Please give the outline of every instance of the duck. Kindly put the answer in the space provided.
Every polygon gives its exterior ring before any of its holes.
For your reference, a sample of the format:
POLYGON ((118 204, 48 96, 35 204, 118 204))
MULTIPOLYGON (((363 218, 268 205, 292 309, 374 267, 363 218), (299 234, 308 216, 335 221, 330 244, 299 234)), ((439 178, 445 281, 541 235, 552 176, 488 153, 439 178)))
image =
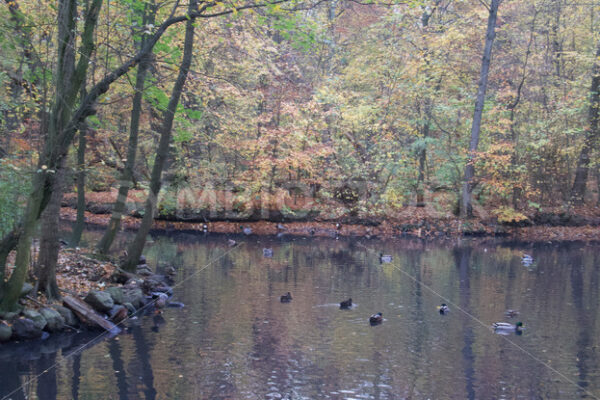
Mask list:
POLYGON ((208 232, 208 228, 207 224, 203 224, 203 225, 202 229, 204 233, 207 233, 208 232))
POLYGON ((228 240, 228 245, 231 247, 235 246, 238 243, 235 240, 231 239, 228 240))
POLYGON ((285 293, 287 294, 281 296, 280 299, 281 302, 283 303, 287 303, 291 301, 292 299, 291 293, 289 292, 285 293))
POLYGON ((380 265, 382 263, 391 263, 393 258, 392 259, 392 255, 385 255, 382 253, 380 253, 379 256, 380 265))
POLYGON ((375 325, 380 324, 383 320, 382 314, 383 313, 379 312, 375 314, 374 313, 371 317, 370 315, 369 321, 371 325, 375 325))
POLYGON ((522 264, 527 267, 532 265, 534 261, 532 256, 528 254, 523 254, 522 258, 521 259, 522 264))
POLYGON ((513 331, 519 333, 523 330, 524 326, 524 324, 523 323, 519 321, 514 325, 504 322, 497 322, 493 323, 492 328, 493 326, 494 331, 499 331, 508 332, 513 331))
POLYGON ((439 306, 438 307, 439 313, 443 315, 444 314, 450 311, 449 307, 444 303, 443 303, 439 306))
POLYGON ((284 224, 279 223, 277 225, 277 229, 281 231, 284 231, 288 229, 283 225, 284 224))
POLYGON ((270 248, 263 248, 263 256, 269 258, 273 256, 273 250, 270 248))
POLYGON ((516 316, 519 315, 519 311, 511 309, 508 309, 505 313, 506 316, 511 318, 516 316))
POLYGON ((249 235, 252 234, 252 229, 249 227, 240 226, 240 228, 245 235, 249 235))
POLYGON ((351 308, 353 304, 352 305, 352 300, 350 297, 349 299, 344 301, 340 302, 340 309, 347 309, 351 308))
POLYGON ((335 224, 336 230, 340 230, 342 226, 340 223, 337 223, 335 224))

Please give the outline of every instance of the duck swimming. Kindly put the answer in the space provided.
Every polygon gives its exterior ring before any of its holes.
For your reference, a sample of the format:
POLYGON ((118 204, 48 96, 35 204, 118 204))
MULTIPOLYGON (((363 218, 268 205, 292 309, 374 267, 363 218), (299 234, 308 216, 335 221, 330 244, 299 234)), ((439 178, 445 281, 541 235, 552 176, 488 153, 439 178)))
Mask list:
POLYGON ((375 325, 379 324, 383 321, 382 314, 380 311, 379 313, 373 314, 369 319, 369 321, 371 325, 375 325))
POLYGON ((273 250, 270 248, 263 248, 263 256, 269 258, 273 256, 273 250))
POLYGON ((340 302, 340 309, 348 309, 352 307, 352 300, 350 297, 349 299, 344 301, 340 302))
POLYGON ((450 311, 449 307, 444 303, 443 303, 439 306, 438 307, 439 313, 443 315, 450 311))
POLYGON ((501 332, 512 332, 521 333, 524 327, 524 325, 522 322, 518 322, 514 325, 504 322, 495 322, 492 326, 494 330, 494 331, 501 332))
POLYGON ((289 292, 285 293, 287 294, 281 296, 280 299, 281 302, 283 303, 287 303, 291 301, 292 299, 291 293, 289 292))
POLYGON ((380 253, 379 258, 380 264, 385 263, 391 263, 392 261, 392 256, 390 255, 385 255, 382 253, 380 253))

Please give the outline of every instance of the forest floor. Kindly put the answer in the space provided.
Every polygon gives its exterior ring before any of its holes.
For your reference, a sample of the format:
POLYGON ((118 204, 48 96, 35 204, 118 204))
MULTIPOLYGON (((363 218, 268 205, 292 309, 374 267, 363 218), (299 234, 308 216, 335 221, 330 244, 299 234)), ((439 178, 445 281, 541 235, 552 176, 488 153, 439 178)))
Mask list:
MULTIPOLYGON (((542 211, 535 210, 527 214, 529 220, 518 224, 500 224, 494 215, 478 206, 475 211, 476 217, 467 221, 459 218, 448 212, 441 212, 428 205, 424 207, 406 206, 390 215, 353 215, 349 212, 340 212, 338 207, 336 213, 330 212, 330 205, 325 205, 326 212, 295 221, 283 220, 277 217, 262 220, 255 215, 245 219, 240 215, 234 215, 230 219, 219 216, 215 220, 176 212, 156 219, 152 228, 164 230, 203 231, 205 225, 208 232, 223 233, 241 233, 241 226, 251 228, 253 234, 264 235, 274 235, 280 233, 291 235, 324 237, 351 236, 390 238, 394 237, 439 238, 470 236, 488 237, 493 236, 502 236, 525 241, 593 241, 600 240, 600 207, 584 207, 567 210, 560 207, 546 208, 542 211), (329 215, 325 219, 322 215, 329 215)), ((92 192, 86 194, 86 209, 85 218, 87 223, 102 226, 108 225, 113 202, 116 198, 116 190, 109 192, 92 192)), ((128 200, 129 214, 122 219, 122 226, 126 229, 133 230, 137 229, 141 221, 135 207, 141 207, 144 199, 143 191, 131 191, 128 200)), ((66 194, 60 216, 65 220, 74 221, 76 217, 75 202, 75 193, 66 194)), ((266 215, 271 215, 275 213, 267 211, 266 215)))

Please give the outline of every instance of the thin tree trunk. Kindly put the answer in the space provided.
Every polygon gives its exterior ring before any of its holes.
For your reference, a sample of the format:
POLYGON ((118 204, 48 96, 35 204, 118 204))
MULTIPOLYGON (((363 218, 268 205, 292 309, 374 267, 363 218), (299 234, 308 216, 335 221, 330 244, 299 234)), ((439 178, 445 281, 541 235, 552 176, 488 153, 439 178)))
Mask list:
MULTIPOLYGON (((100 254, 107 254, 120 228, 122 216, 126 206, 126 201, 130 187, 133 181, 133 172, 135 165, 138 140, 139 124, 142 107, 143 93, 146 74, 151 62, 151 58, 149 54, 139 62, 136 79, 135 92, 133 100, 130 127, 130 132, 128 144, 127 158, 125 166, 121 176, 120 185, 117 198, 112 211, 111 218, 103 236, 97 246, 97 249, 100 254)), ((152 5, 150 12, 146 11, 144 18, 144 24, 153 24, 156 10, 152 5)), ((144 35, 141 42, 141 48, 143 48, 147 39, 144 35)))
POLYGON ((498 10, 500 4, 502 0, 492 0, 489 10, 488 25, 479 82, 478 86, 478 90, 471 131, 471 136, 469 148, 469 152, 465 169, 462 194, 462 200, 461 215, 464 219, 472 217, 472 198, 473 180, 475 171, 474 166, 475 158, 478 145, 481 127, 481 122, 487 85, 489 69, 491 60, 493 42, 495 38, 495 29, 498 10))
MULTIPOLYGON (((160 139, 151 176, 150 189, 145 205, 145 213, 135 238, 128 248, 128 257, 123 266, 126 271, 133 271, 137 265, 143 250, 147 236, 150 230, 154 217, 158 195, 161 187, 161 178, 162 172, 168 153, 173 123, 176 110, 189 71, 193 53, 194 25, 194 20, 190 18, 186 23, 186 27, 183 57, 178 76, 172 91, 171 97, 167 108, 163 113, 163 121, 160 139)), ((196 0, 191 0, 189 6, 189 13, 193 12, 197 6, 196 0)))
POLYGON ((86 143, 87 125, 84 123, 79 132, 79 140, 77 154, 77 215, 71 238, 69 245, 75 247, 79 245, 85 224, 85 174, 85 157, 86 143))
POLYGON ((600 88, 600 41, 597 48, 596 56, 593 68, 592 79, 590 90, 590 102, 588 116, 588 127, 582 148, 578 159, 573 186, 571 192, 571 202, 576 205, 583 205, 584 199, 589 172, 590 156, 592 150, 597 144, 598 138, 600 135, 598 124, 599 120, 600 94, 599 92, 600 88))
POLYGON ((45 293, 49 301, 57 300, 61 298, 56 279, 56 267, 60 245, 58 235, 60 210, 65 181, 66 172, 63 165, 56 173, 54 188, 49 202, 41 216, 41 226, 40 249, 37 262, 37 291, 45 293))

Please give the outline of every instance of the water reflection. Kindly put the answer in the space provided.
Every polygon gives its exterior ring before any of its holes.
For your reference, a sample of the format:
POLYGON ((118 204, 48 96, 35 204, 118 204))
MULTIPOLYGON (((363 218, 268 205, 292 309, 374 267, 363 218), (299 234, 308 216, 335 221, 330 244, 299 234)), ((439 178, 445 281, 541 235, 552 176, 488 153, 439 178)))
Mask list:
MULTIPOLYGON (((37 398, 201 399, 404 398, 587 398, 586 390, 599 396, 598 329, 598 247, 573 244, 526 247, 501 243, 480 245, 464 242, 452 246, 415 241, 389 242, 366 241, 369 251, 357 241, 243 237, 234 237, 243 246, 230 252, 226 236, 180 234, 154 237, 147 253, 150 265, 160 271, 170 264, 177 267, 175 298, 187 305, 182 309, 167 309, 162 316, 149 316, 129 322, 128 328, 116 338, 103 340, 79 353, 72 352, 92 337, 88 334, 51 337, 48 341, 0 346, 0 399, 43 370, 51 371, 12 395, 12 399, 37 398), (509 308, 519 310, 527 329, 523 335, 498 336, 465 313, 469 313, 486 324, 505 320, 504 311, 509 308), (513 345, 511 341, 576 381, 579 389, 513 345), (443 301, 417 282, 421 282, 451 301, 451 312, 442 316, 435 307, 443 301), (520 256, 526 251, 536 259, 536 269, 523 267, 520 256), (368 316, 381 311, 385 319, 381 325, 369 326, 368 316), (354 308, 340 311, 339 302, 352 296, 354 308), (380 264, 379 252, 392 255, 394 262, 380 264), (289 291, 294 299, 289 303, 280 303, 280 296, 289 291), (264 257, 263 248, 274 249, 271 257, 264 257), (201 270, 218 256, 220 260, 201 270)), ((98 233, 88 232, 88 239, 98 233)))

